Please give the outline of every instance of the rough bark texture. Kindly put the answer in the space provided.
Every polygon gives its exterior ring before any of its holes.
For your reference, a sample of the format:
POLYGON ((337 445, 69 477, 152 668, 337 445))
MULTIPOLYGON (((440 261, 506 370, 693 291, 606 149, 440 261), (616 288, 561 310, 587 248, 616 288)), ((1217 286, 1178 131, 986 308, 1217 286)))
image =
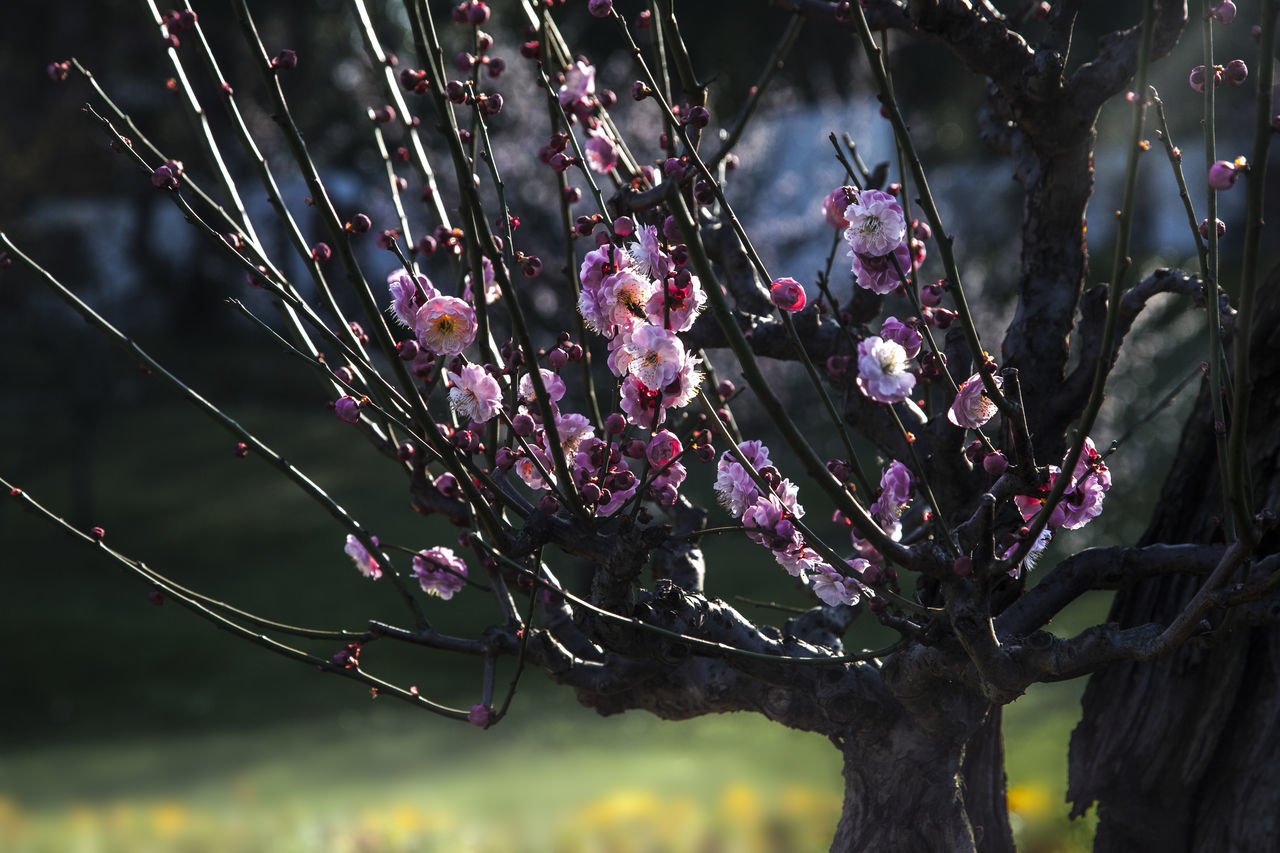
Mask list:
MULTIPOLYGON (((1100 853, 1148 849, 1168 851, 1272 851, 1280 834, 1280 787, 1275 781, 1280 755, 1280 628, 1250 626, 1248 615, 1229 618, 1211 615, 1213 643, 1204 648, 1188 647, 1152 664, 1120 664, 1092 676, 1084 697, 1084 718, 1072 738, 1069 797, 1080 814, 1096 799, 1100 820, 1095 848, 1100 853)), ((1208 542, 1221 539, 1220 523, 1211 516, 1222 503, 1207 392, 1203 392, 1184 430, 1175 465, 1167 478, 1159 508, 1144 538, 1148 542, 1208 542)), ((1264 288, 1251 353, 1254 382, 1249 428, 1256 508, 1280 508, 1280 299, 1280 277, 1273 274, 1264 288)), ((1154 578, 1116 596, 1110 619, 1127 625, 1169 621, 1198 588, 1198 579, 1174 576, 1154 578)), ((1278 536, 1273 532, 1260 543, 1259 555, 1276 553, 1278 536)))

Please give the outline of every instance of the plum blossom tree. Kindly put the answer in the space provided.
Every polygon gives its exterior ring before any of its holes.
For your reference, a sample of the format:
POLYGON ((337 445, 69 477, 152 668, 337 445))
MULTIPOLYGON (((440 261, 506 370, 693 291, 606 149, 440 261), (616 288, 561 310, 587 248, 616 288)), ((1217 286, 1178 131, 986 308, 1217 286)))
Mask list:
MULTIPOLYGON (((1001 709, 1036 683, 1093 675, 1072 749, 1071 795, 1078 813, 1099 802, 1098 850, 1270 850, 1280 827, 1277 787, 1258 783, 1280 758, 1275 514, 1280 495, 1278 287, 1260 276, 1277 2, 1258 3, 1254 144, 1247 157, 1220 161, 1214 149, 1215 89, 1250 77, 1244 61, 1214 65, 1214 28, 1237 18, 1232 0, 1210 1, 1202 13, 1204 64, 1189 79, 1206 116, 1206 164, 1183 164, 1147 73, 1189 27, 1185 3, 1149 0, 1068 71, 1079 3, 773 0, 792 17, 743 110, 713 141, 707 88, 671 0, 656 0, 630 19, 606 0, 586 8, 633 59, 632 105, 662 127, 661 148, 619 132, 619 105, 589 55, 574 55, 558 27, 566 2, 522 0, 523 57, 548 120, 537 169, 555 193, 551 208, 513 212, 488 130, 504 118, 502 45, 486 32, 490 8, 468 0, 441 16, 422 1, 405 0, 411 60, 385 52, 362 0, 349 2, 387 102, 370 110, 372 135, 386 163, 396 223, 338 213, 285 98, 306 57, 264 46, 246 0, 233 2, 241 30, 324 232, 307 240, 244 121, 193 9, 155 15, 176 69, 198 60, 221 87, 236 144, 253 160, 296 258, 271 257, 226 168, 206 188, 142 135, 76 61, 49 66, 57 81, 79 71, 96 89, 90 112, 119 153, 277 306, 275 326, 238 299, 232 304, 317 375, 337 417, 401 471, 417 511, 444 514, 459 528, 457 542, 396 551, 267 445, 185 384, 1 234, 2 262, 30 274, 231 432, 240 454, 259 454, 336 518, 359 576, 394 588, 405 610, 353 630, 306 630, 227 606, 112 548, 98 528, 78 535, 178 603, 274 652, 337 673, 446 718, 488 728, 506 719, 511 697, 495 685, 495 660, 542 669, 603 715, 639 708, 672 720, 741 709, 827 736, 844 757, 845 799, 832 850, 1013 850, 1004 792, 1001 709), (894 135, 898 167, 868 170, 854 147, 835 143, 843 185, 810 187, 815 229, 830 229, 833 251, 813 283, 771 275, 733 208, 732 151, 805 22, 839 28, 863 57, 894 135), (985 135, 1011 159, 1025 198, 1015 310, 996 356, 965 295, 963 224, 943 222, 887 68, 887 33, 945 47, 990 84, 985 135), (1071 551, 1070 534, 1100 516, 1114 487, 1106 458, 1121 445, 1094 434, 1109 374, 1138 315, 1157 293, 1205 310, 1205 379, 1150 529, 1138 543, 1071 551), (1160 268, 1139 279, 1129 248, 1139 161, 1159 136, 1183 195, 1196 271, 1160 268), (810 609, 775 625, 705 594, 704 537, 738 534, 810 596, 810 609), (1122 95, 1134 117, 1109 282, 1086 291, 1086 229, 1099 110, 1122 95), (380 646, 407 643, 476 658, 485 684, 473 707, 453 708, 376 675, 380 646), (1219 280, 1219 224, 1198 226, 1195 203, 1217 224, 1216 194, 1247 193, 1241 266, 1229 292, 1219 280), (1109 621, 1064 638, 1044 630, 1050 619, 1087 590, 1121 590, 1109 621), (437 629, 431 611, 471 593, 492 598, 493 619, 458 636, 437 629), (563 289, 562 333, 542 335, 514 271, 563 289), (520 215, 561 233, 565 268, 549 271, 517 231, 520 215), (856 619, 876 620, 899 635, 886 649, 850 650, 842 638, 856 619), (804 410, 785 404, 760 359, 781 360, 806 387, 804 410), (747 408, 764 413, 790 461, 737 425, 747 408), (402 170, 418 181, 431 228, 411 225, 402 170), (838 299, 836 257, 843 242, 853 287, 838 299), (712 354, 731 359, 745 386, 717 379, 712 354), (565 583, 567 561, 590 565, 589 583, 565 583), (334 293, 341 277, 361 308, 354 319, 334 293), (1068 554, 1050 567, 1036 561, 1052 540, 1068 554), (712 488, 720 507, 699 506, 692 483, 712 488), (834 540, 812 517, 833 517, 848 542, 834 540), (369 241, 385 252, 382 268, 369 269, 369 241)), ((13 498, 66 525, 16 485, 0 479, 13 498)), ((220 165, 224 141, 207 132, 200 141, 220 165)))

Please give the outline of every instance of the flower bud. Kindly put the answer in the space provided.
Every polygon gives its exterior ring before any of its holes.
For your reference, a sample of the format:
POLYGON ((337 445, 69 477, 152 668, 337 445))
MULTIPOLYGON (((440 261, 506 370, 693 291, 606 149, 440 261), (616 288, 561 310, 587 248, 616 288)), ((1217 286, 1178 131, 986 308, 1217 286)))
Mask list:
MULTIPOLYGON (((1202 220, 1199 226, 1199 233, 1203 239, 1209 240, 1209 231, 1208 218, 1202 220)), ((1221 220, 1215 218, 1217 235, 1220 239, 1226 233, 1226 224, 1221 220)))
POLYGON ((348 230, 353 233, 366 233, 371 229, 372 225, 371 219, 365 213, 357 213, 348 224, 348 230))
POLYGON ((623 454, 629 458, 636 459, 640 459, 645 457, 647 450, 647 443, 639 438, 630 440, 623 448, 623 454))
POLYGON ((983 460, 982 464, 985 471, 989 474, 997 477, 1003 474, 1009 468, 1009 463, 1004 454, 1000 451, 996 451, 987 455, 983 460))
POLYGON ((474 26, 480 26, 485 24, 489 19, 491 14, 488 5, 482 2, 474 2, 468 7, 467 14, 468 22, 474 26))
POLYGON ((167 164, 160 166, 154 170, 151 176, 151 183, 157 188, 168 190, 175 190, 178 186, 178 180, 177 175, 167 164))
POLYGON ((237 458, 246 458, 248 454, 248 445, 244 442, 237 442, 233 448, 233 455, 237 458))
POLYGON ((319 242, 312 247, 311 255, 314 260, 322 262, 330 259, 332 253, 331 249, 325 242, 319 242))
POLYGON ((555 348, 549 352, 547 357, 548 363, 552 370, 558 371, 565 366, 569 359, 567 354, 563 349, 555 348))
POLYGON ((1217 161, 1209 168, 1207 178, 1209 187, 1218 191, 1224 191, 1230 189, 1234 184, 1241 170, 1239 162, 1217 161))
POLYGON ((1225 0, 1210 11, 1210 16, 1217 21, 1223 24, 1231 24, 1237 15, 1237 8, 1235 4, 1232 0, 1225 0))
POLYGON ((1244 61, 1240 59, 1235 59, 1228 63, 1224 69, 1223 74, 1226 84, 1234 86, 1241 86, 1246 82, 1248 75, 1248 68, 1244 61))
POLYGON ((490 78, 495 79, 499 78, 506 70, 506 61, 500 57, 493 57, 488 60, 487 67, 488 74, 490 78))
POLYGON ((780 278, 774 280, 770 286, 770 298, 774 305, 783 311, 794 312, 802 310, 806 303, 806 296, 803 286, 791 278, 780 278))
POLYGON ((720 381, 717 386, 717 395, 723 400, 727 400, 732 397, 736 389, 732 381, 726 379, 720 381))
POLYGON ((940 281, 936 283, 925 285, 920 288, 920 299, 922 306, 932 308, 940 304, 942 296, 944 290, 943 283, 940 281))
POLYGON ((651 91, 642 81, 636 80, 632 86, 632 96, 634 100, 641 101, 651 95, 651 91))
POLYGON ((581 487, 580 492, 583 501, 588 504, 594 504, 600 501, 602 493, 600 486, 593 482, 587 482, 581 487))
POLYGON ((954 561, 952 568, 954 574, 959 577, 968 577, 973 572, 973 563, 972 558, 966 555, 958 558, 954 561))
POLYGON ((293 50, 285 49, 279 52, 271 61, 271 67, 276 70, 285 71, 293 70, 297 66, 298 62, 297 54, 293 50))
POLYGON ((516 435, 527 437, 533 434, 535 426, 532 416, 527 413, 521 413, 512 418, 511 426, 516 435))
POLYGON ((1188 80, 1189 85, 1195 92, 1203 94, 1205 87, 1205 65, 1199 65, 1194 67, 1190 73, 1188 80))
POLYGON ((360 418, 360 406, 359 401, 350 396, 344 395, 334 402, 334 412, 338 419, 346 423, 353 424, 358 422, 360 418))
POLYGON ((446 472, 437 477, 433 484, 438 493, 447 498, 457 498, 460 493, 459 485, 455 476, 451 473, 446 472))
POLYGON ((559 502, 555 495, 549 494, 545 494, 541 499, 539 503, 539 510, 545 514, 550 515, 555 514, 559 507, 559 502))
POLYGON ((695 105, 688 110, 686 119, 688 124, 693 127, 699 129, 705 128, 709 123, 710 116, 708 110, 704 107, 699 105, 695 105))
POLYGON ((385 105, 377 109, 370 111, 370 118, 376 122, 386 124, 394 122, 396 115, 394 108, 389 105, 385 105))
POLYGON ((592 15, 599 18, 609 17, 612 12, 612 0, 589 0, 588 5, 588 12, 592 15))
POLYGON ((105 529, 99 526, 92 527, 89 532, 90 537, 96 541, 102 541, 105 537, 105 529))
POLYGON ((713 461, 716 455, 714 447, 709 444, 700 444, 695 449, 695 454, 701 463, 709 463, 713 461))
POLYGON ((509 447, 501 447, 496 451, 495 458, 495 463, 497 468, 504 471, 508 470, 513 467, 518 457, 516 453, 509 447))

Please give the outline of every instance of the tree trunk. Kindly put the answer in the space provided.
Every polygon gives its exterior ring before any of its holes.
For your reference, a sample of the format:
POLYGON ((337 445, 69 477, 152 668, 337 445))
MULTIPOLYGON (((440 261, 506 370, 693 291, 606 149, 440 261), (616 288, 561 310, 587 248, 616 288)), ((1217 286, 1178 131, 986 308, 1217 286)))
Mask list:
MULTIPOLYGON (((1280 831, 1280 788, 1275 783, 1280 754, 1280 629, 1269 625, 1250 627, 1250 621, 1275 621, 1275 614, 1263 612, 1248 618, 1211 614, 1212 631, 1203 647, 1190 646, 1150 665, 1124 664, 1092 676, 1083 699, 1084 716, 1071 741, 1069 798, 1080 815, 1096 800, 1100 819, 1095 844, 1097 853, 1151 848, 1172 853, 1275 850, 1280 831)), ((1203 390, 1186 427, 1145 542, 1210 542, 1223 536, 1217 518, 1222 499, 1207 392, 1203 390)), ((1248 430, 1256 508, 1280 509, 1280 282, 1274 273, 1262 290, 1251 355, 1253 382, 1248 430)), ((1151 580, 1117 596, 1110 618, 1124 625, 1170 621, 1195 592, 1198 582, 1184 576, 1151 580)), ((1260 541, 1259 556, 1276 552, 1278 543, 1275 531, 1260 541)))
MULTIPOLYGON (((962 704, 973 713, 956 715, 940 728, 926 729, 901 707, 887 707, 877 718, 860 720, 859 728, 842 737, 845 790, 842 813, 831 849, 835 853, 861 853, 865 851, 893 851, 897 853, 950 853, 954 852, 1013 853, 1014 849, 1008 818, 999 707, 984 708, 961 696, 956 703, 946 703, 950 710, 962 704)), ((939 684, 938 693, 949 690, 939 684)))

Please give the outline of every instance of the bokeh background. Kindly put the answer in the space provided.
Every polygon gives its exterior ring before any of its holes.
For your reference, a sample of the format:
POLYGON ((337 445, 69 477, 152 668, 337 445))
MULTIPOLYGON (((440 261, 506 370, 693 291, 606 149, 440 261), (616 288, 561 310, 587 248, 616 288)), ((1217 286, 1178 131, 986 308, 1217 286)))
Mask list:
MULTIPOLYGON (((821 738, 742 715, 673 724, 635 713, 603 721, 535 673, 525 675, 508 720, 488 732, 446 722, 246 645, 174 606, 156 606, 136 578, 8 502, 0 501, 0 619, 6 700, 0 703, 0 850, 825 850, 839 809, 840 755, 821 738)), ((9 9, 0 44, 0 229, 154 355, 296 464, 386 541, 422 548, 454 539, 447 523, 411 513, 403 479, 326 410, 326 392, 223 302, 234 295, 265 316, 270 307, 107 142, 79 106, 93 97, 84 79, 51 82, 44 66, 76 55, 151 138, 207 187, 215 185, 182 102, 165 83, 174 74, 145 2, 107 1, 64 9, 9 9)), ((97 336, 23 269, 0 273, 0 472, 81 529, 102 525, 114 546, 182 582, 284 622, 350 628, 398 615, 389 587, 360 579, 341 550, 344 533, 325 513, 256 459, 235 459, 231 438, 97 336)), ((810 24, 765 100, 729 182, 730 196, 772 270, 810 281, 832 244, 817 204, 842 178, 826 134, 850 133, 869 162, 892 159, 891 141, 850 34, 810 24)), ((997 341, 1010 312, 1020 197, 1008 163, 983 149, 975 123, 985 91, 942 50, 890 38, 891 64, 988 341, 997 341)), ((378 229, 393 225, 385 178, 364 113, 383 103, 346 2, 254 4, 267 49, 293 48, 302 60, 285 84, 295 115, 341 211, 368 210, 378 229)), ((1084 850, 1090 823, 1065 821, 1066 744, 1083 683, 1037 687, 1006 711, 1011 812, 1022 850, 1084 850)), ((523 22, 512 7, 498 3, 490 29, 510 70, 494 84, 508 105, 495 124, 495 144, 528 252, 557 257, 549 173, 528 154, 549 132, 529 66, 516 55, 523 22)), ((1198 362, 1203 314, 1161 300, 1130 337, 1096 436, 1104 446, 1137 422, 1198 362)), ((738 111, 786 17, 774 9, 727 15, 713 3, 682 8, 698 72, 713 82, 713 130, 738 111)), ((1124 541, 1142 530, 1189 391, 1111 459, 1116 482, 1105 515, 1063 547, 1124 541)), ((196 9, 250 124, 309 240, 321 238, 227 6, 196 9)), ((635 76, 610 29, 574 3, 560 15, 567 37, 600 68, 600 83, 624 96, 616 114, 638 153, 659 156, 655 113, 625 97, 635 76)), ((765 621, 789 615, 751 602, 803 605, 805 596, 756 551, 719 536, 709 544, 710 589, 765 621)), ((1135 251, 1141 270, 1194 263, 1167 163, 1157 147, 1145 161, 1135 251)), ((462 708, 478 701, 481 674, 472 663, 410 649, 378 649, 376 670, 462 708)), ((1096 280, 1106 276, 1128 113, 1119 104, 1104 111, 1090 234, 1096 280)), ((189 42, 178 47, 248 204, 278 259, 288 250, 189 42)), ((1198 103, 1184 82, 1199 39, 1194 30, 1156 72, 1192 176, 1199 176, 1198 103)), ((546 339, 568 322, 555 262, 526 287, 546 339)), ((1222 90, 1219 153, 1244 151, 1249 91, 1222 90)), ((448 603, 432 602, 432 619, 460 633, 495 616, 470 589, 448 603)), ((387 49, 410 57, 399 3, 368 3, 387 49)), ((1073 605, 1050 628, 1069 633, 1105 615, 1106 595, 1073 605)), ((1096 9, 1084 13, 1076 40, 1078 62, 1113 21, 1096 9)), ((1246 17, 1220 33, 1219 57, 1250 56, 1246 17)), ((375 282, 394 266, 370 243, 361 260, 375 282)), ((875 648, 886 639, 875 625, 856 625, 849 645, 875 648)), ((431 223, 411 184, 408 215, 420 235, 431 223)), ((708 501, 710 472, 693 468, 688 494, 708 501)), ((742 405, 737 413, 748 432, 768 436, 767 426, 742 405)), ((1222 219, 1237 223, 1241 191, 1224 196, 1222 219)), ((466 29, 441 23, 444 40, 463 49, 466 29)), ((1226 257, 1239 248, 1237 227, 1224 240, 1226 257)), ((428 260, 427 273, 448 278, 448 266, 428 260)), ((716 360, 722 379, 736 376, 731 362, 716 360)))

